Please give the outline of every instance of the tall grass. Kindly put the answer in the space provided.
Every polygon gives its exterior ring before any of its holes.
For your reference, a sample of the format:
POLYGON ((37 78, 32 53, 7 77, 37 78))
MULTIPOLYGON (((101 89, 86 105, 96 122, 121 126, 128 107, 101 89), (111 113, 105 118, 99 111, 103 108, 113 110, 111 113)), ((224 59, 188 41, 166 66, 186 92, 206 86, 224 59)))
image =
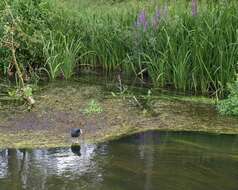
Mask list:
MULTIPOLYGON (((238 13, 236 9, 238 2, 232 0, 228 1, 218 1, 212 0, 208 1, 184 0, 181 4, 181 1, 171 1, 167 4, 160 1, 100 1, 95 2, 74 0, 65 1, 61 0, 48 1, 44 0, 40 0, 35 8, 45 16, 38 21, 39 25, 32 27, 32 30, 39 32, 44 40, 40 41, 38 45, 39 57, 45 61, 40 64, 35 58, 31 64, 40 67, 46 68, 51 78, 55 78, 59 76, 63 73, 65 79, 73 75, 75 66, 81 67, 86 66, 92 68, 100 67, 109 74, 119 69, 129 76, 146 77, 153 82, 155 86, 174 88, 181 91, 191 91, 204 94, 214 94, 220 96, 223 94, 227 83, 233 80, 237 71, 238 49, 238 13), (94 52, 81 57, 80 56, 86 52, 94 52), (140 20, 141 13, 143 12, 145 18, 140 20)), ((26 19, 25 13, 22 17, 26 19)))

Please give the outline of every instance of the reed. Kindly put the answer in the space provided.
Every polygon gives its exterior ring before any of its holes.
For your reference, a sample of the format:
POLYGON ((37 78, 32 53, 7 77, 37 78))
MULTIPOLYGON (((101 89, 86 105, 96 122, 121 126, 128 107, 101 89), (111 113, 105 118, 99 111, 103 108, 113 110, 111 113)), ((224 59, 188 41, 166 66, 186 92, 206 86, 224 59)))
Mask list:
POLYGON ((75 38, 71 38, 73 39, 67 37, 61 33, 50 33, 50 40, 46 39, 43 37, 44 46, 43 47, 44 56, 46 60, 45 59, 45 64, 43 68, 40 69, 45 71, 47 71, 46 72, 51 80, 53 80, 60 76, 66 79, 69 79, 74 73, 78 57, 79 52, 82 46, 80 40, 76 40, 75 38))

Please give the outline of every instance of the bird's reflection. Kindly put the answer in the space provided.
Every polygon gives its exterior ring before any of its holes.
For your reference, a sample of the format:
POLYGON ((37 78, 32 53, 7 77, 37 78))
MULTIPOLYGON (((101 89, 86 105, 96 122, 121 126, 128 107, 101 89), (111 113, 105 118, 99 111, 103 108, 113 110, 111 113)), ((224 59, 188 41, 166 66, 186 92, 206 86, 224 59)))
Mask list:
POLYGON ((71 147, 71 151, 75 154, 79 156, 81 156, 81 152, 80 149, 81 151, 81 146, 77 144, 72 144, 71 147))

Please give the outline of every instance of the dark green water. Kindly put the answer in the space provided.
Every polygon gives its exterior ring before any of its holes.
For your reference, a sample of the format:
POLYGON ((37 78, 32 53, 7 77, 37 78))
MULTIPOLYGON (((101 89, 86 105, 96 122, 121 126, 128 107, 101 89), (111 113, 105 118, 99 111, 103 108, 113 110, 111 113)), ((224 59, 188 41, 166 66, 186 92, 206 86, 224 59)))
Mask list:
POLYGON ((179 132, 180 133, 151 131, 126 137, 113 141, 97 145, 82 145, 80 151, 69 148, 42 149, 30 150, 23 149, 19 150, 13 149, 0 150, 0 190, 19 190, 23 189, 36 190, 76 190, 80 189, 125 190, 129 189, 142 190, 238 190, 238 136, 226 135, 215 135, 179 132))

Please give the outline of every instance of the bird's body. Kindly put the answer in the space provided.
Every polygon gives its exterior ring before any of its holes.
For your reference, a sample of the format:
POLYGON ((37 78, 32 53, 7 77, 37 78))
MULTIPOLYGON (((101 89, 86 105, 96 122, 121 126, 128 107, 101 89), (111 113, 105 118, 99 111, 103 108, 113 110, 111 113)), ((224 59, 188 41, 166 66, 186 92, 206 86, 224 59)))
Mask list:
POLYGON ((75 138, 80 136, 82 134, 82 130, 79 128, 71 128, 71 137, 75 138))

